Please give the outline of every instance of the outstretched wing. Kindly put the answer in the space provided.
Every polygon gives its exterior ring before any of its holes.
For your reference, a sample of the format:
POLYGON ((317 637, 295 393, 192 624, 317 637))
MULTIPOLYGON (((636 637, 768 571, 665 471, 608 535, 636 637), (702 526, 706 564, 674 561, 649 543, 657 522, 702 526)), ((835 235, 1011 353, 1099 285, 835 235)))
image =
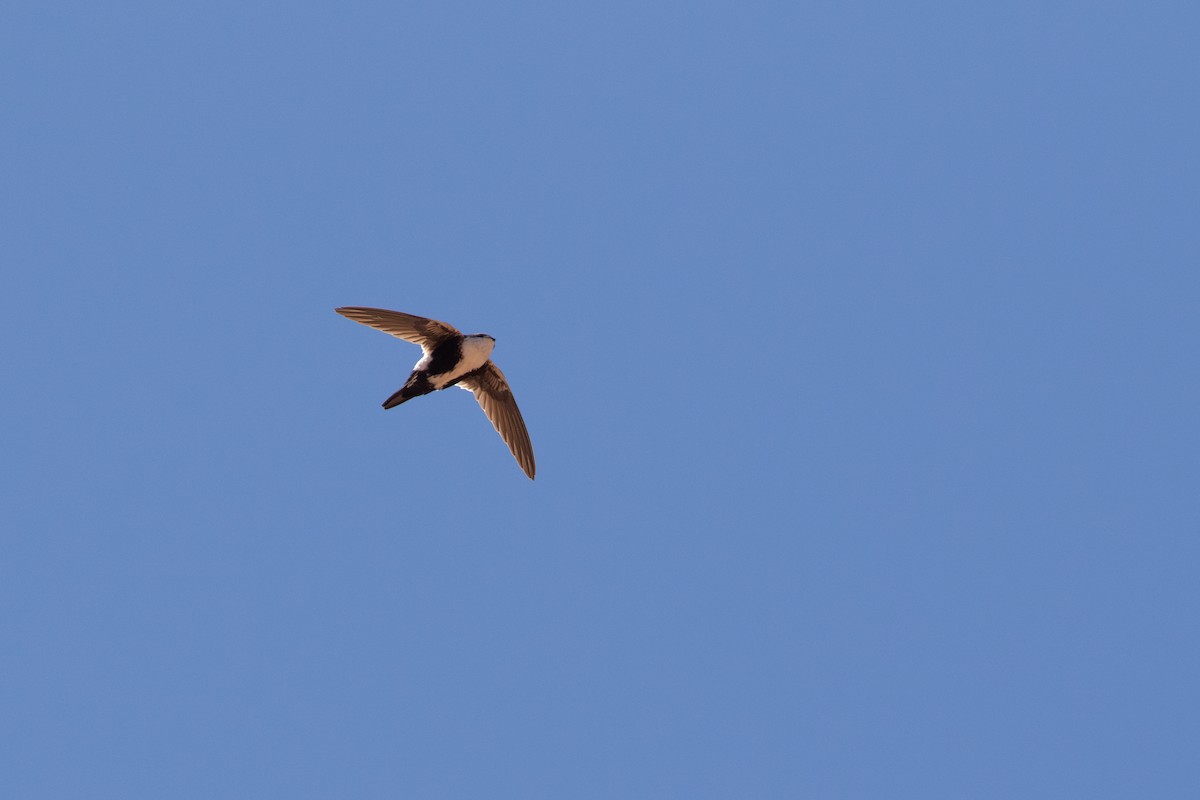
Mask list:
POLYGON ((428 351, 439 341, 447 336, 462 335, 457 329, 443 322, 389 310, 363 307, 343 307, 335 309, 336 312, 352 320, 377 329, 404 340, 420 345, 428 351))
POLYGON ((529 478, 533 480, 535 473, 535 463, 532 445, 523 419, 510 388, 503 374, 490 359, 483 367, 464 378, 459 385, 473 392, 478 403, 507 445, 520 466, 529 478))

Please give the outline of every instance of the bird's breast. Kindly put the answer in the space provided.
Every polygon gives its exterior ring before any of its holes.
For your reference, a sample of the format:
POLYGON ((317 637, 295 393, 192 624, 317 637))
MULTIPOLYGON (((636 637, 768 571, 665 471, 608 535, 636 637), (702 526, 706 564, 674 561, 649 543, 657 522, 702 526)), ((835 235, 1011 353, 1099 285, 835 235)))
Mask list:
POLYGON ((459 380, 465 375, 478 369, 487 363, 494 345, 493 341, 485 337, 464 337, 460 344, 455 363, 440 374, 434 375, 434 370, 430 369, 430 377, 435 386, 440 389, 446 387, 459 380))

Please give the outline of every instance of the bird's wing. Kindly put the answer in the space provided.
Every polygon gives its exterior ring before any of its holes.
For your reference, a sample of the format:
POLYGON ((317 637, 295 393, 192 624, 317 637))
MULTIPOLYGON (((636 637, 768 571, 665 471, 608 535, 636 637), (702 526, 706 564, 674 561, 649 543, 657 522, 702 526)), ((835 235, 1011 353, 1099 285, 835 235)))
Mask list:
POLYGON ((483 367, 464 378, 459 384, 472 392, 480 406, 510 449, 518 463, 528 477, 533 480, 535 473, 535 464, 533 450, 527 429, 510 388, 503 374, 490 359, 483 367))
POLYGON ((461 335, 457 329, 443 322, 389 310, 361 307, 343 307, 335 309, 336 312, 352 320, 372 327, 404 340, 418 344, 427 349, 432 348, 434 344, 448 336, 461 335))

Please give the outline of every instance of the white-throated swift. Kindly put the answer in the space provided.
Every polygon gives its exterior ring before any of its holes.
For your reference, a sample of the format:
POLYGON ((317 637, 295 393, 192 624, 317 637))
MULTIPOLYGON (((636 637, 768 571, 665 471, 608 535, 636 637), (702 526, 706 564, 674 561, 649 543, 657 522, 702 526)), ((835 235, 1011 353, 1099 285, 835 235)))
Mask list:
POLYGON ((535 473, 534 453, 526 427, 511 390, 502 372, 489 358, 496 340, 488 334, 465 335, 446 323, 395 311, 362 307, 341 307, 334 311, 352 320, 421 346, 423 354, 404 385, 383 403, 383 408, 390 409, 416 397, 456 385, 471 392, 528 477, 533 480, 535 473))

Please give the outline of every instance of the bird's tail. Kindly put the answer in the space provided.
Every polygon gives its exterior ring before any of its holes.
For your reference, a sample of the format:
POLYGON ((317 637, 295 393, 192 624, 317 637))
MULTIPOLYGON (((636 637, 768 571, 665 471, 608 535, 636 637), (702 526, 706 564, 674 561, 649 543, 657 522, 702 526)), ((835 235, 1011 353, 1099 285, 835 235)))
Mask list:
POLYGON ((414 373, 408 380, 405 385, 390 396, 383 404, 383 409, 389 409, 399 405, 415 397, 430 393, 434 389, 424 374, 414 373))

